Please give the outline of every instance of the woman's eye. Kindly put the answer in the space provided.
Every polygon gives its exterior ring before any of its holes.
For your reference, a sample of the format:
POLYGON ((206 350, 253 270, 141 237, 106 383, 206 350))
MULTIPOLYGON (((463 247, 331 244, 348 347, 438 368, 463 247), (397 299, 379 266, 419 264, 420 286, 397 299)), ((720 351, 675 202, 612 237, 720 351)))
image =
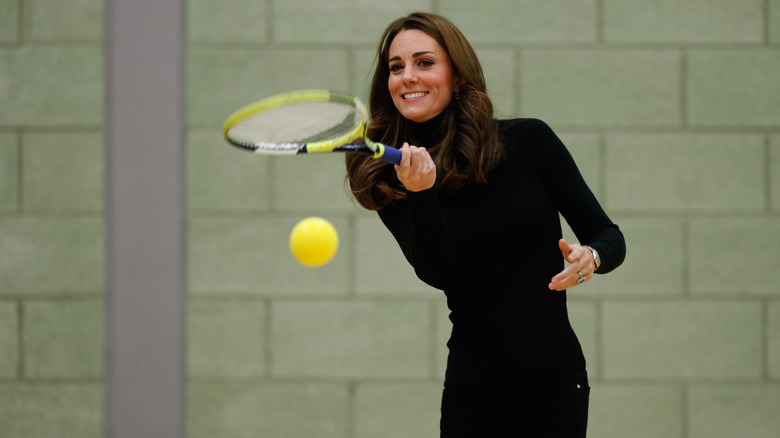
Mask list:
POLYGON ((394 64, 390 66, 390 71, 393 72, 397 72, 403 69, 403 66, 399 64, 394 64))
POLYGON ((424 59, 419 62, 419 65, 424 68, 428 68, 434 65, 434 62, 430 60, 424 59))

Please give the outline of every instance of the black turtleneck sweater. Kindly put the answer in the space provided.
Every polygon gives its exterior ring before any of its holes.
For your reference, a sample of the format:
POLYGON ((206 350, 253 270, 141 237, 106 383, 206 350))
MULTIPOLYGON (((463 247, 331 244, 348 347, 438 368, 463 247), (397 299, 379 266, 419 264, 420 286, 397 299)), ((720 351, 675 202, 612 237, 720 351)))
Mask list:
MULTIPOLYGON (((445 386, 500 381, 520 384, 537 376, 550 376, 580 373, 586 368, 582 350, 568 319, 565 292, 551 291, 547 287, 552 277, 564 268, 564 261, 557 244, 562 235, 559 213, 564 217, 580 241, 599 250, 602 263, 597 273, 607 273, 622 263, 625 253, 623 234, 610 220, 586 184, 567 149, 544 122, 534 119, 516 119, 498 122, 507 153, 502 163, 489 174, 489 184, 470 186, 453 194, 440 193, 434 189, 407 193, 407 198, 378 210, 379 216, 395 238, 420 279, 445 293, 453 326, 450 341, 445 386)), ((431 147, 441 139, 440 117, 427 122, 412 125, 411 145, 431 147)))

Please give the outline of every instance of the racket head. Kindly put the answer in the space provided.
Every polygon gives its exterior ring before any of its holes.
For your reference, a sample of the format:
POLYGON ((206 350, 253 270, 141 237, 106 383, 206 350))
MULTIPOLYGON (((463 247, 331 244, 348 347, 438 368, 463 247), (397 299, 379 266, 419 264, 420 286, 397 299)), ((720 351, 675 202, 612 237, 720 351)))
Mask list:
MULTIPOLYGON (((308 89, 274 95, 248 105, 238 110, 228 117, 222 128, 224 138, 232 145, 258 153, 285 155, 308 153, 331 152, 341 146, 363 140, 368 116, 365 105, 356 97, 346 94, 324 89, 308 89)), ((353 146, 353 150, 359 150, 360 146, 353 146)))

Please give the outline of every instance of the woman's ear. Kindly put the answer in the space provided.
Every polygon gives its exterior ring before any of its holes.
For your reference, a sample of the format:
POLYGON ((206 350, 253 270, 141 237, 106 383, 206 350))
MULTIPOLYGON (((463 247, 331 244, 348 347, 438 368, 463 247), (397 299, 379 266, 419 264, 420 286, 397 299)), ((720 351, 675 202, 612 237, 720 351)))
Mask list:
POLYGON ((466 80, 462 75, 458 74, 455 85, 455 91, 459 91, 459 88, 465 84, 466 82, 466 80))

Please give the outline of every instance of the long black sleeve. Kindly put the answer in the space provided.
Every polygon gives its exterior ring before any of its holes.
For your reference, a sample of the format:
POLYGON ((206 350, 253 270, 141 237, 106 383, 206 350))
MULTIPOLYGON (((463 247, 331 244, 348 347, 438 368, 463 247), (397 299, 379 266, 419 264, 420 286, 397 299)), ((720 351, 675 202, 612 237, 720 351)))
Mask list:
POLYGON ((536 119, 523 120, 524 124, 533 126, 531 130, 523 129, 529 133, 528 142, 546 145, 536 150, 540 157, 539 161, 543 176, 554 200, 556 207, 564 217, 581 244, 592 246, 600 253, 602 263, 597 272, 599 274, 605 274, 620 266, 624 260, 626 249, 623 234, 609 218, 583 178, 570 153, 548 125, 536 119))
POLYGON ((453 283, 458 274, 457 253, 453 239, 443 218, 437 197, 433 189, 429 189, 418 192, 408 192, 406 201, 400 206, 392 206, 382 209, 379 213, 380 217, 398 242, 407 260, 413 267, 417 276, 423 281, 429 285, 443 290, 453 283))

